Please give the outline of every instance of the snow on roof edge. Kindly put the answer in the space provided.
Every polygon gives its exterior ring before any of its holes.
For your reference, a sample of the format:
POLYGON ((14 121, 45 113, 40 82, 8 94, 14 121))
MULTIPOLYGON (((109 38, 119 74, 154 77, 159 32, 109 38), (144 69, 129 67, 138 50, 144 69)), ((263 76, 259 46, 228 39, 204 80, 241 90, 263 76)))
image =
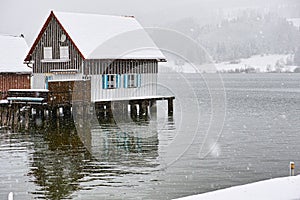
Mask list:
MULTIPOLYGON (((143 40, 145 47, 149 48, 149 46, 154 49, 154 56, 144 55, 145 59, 151 59, 166 60, 166 58, 160 50, 153 41, 152 39, 137 20, 131 16, 105 15, 98 14, 92 13, 72 13, 66 12, 52 11, 54 15, 61 24, 70 37, 78 48, 82 53, 85 58, 96 59, 96 58, 103 59, 112 58, 107 56, 99 55, 90 57, 91 54, 96 50, 98 46, 106 42, 112 38, 123 34, 129 32, 138 30, 143 32, 143 40), (102 27, 100 26, 95 26, 95 24, 105 25, 107 31, 109 36, 99 36, 99 33, 105 31, 100 31, 94 27, 102 27), (85 28, 79 27, 81 28, 76 27, 78 22, 79 25, 82 19, 86 23, 82 24, 86 27, 85 28), (86 29, 91 36, 84 38, 85 33, 86 29), (86 46, 89 42, 92 46, 86 46), (95 31, 94 35, 89 33, 95 31), (107 26, 107 21, 111 22, 107 26), (83 30, 82 34, 78 33, 83 30), (107 27, 111 27, 109 31, 107 27), (91 41, 94 39, 94 42, 91 41), (126 26, 123 25, 126 24, 126 26)), ((129 58, 132 57, 132 59, 141 59, 141 57, 132 56, 128 56, 129 58)), ((117 54, 114 57, 115 59, 121 55, 117 54)))

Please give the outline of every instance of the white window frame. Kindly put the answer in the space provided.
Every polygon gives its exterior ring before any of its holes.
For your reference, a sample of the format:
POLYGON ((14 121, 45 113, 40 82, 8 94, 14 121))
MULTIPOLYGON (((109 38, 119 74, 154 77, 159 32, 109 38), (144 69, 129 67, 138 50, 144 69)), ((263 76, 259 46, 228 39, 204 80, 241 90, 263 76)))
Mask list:
POLYGON ((127 88, 133 88, 137 87, 137 74, 128 74, 127 77, 127 88))
POLYGON ((60 59, 69 59, 69 47, 67 46, 60 46, 60 59))
POLYGON ((53 57, 52 52, 52 47, 44 47, 43 50, 44 60, 52 60, 53 59, 52 55, 53 57))
POLYGON ((108 85, 107 86, 108 89, 115 89, 117 87, 116 80, 117 79, 116 75, 111 75, 111 74, 107 76, 108 85))

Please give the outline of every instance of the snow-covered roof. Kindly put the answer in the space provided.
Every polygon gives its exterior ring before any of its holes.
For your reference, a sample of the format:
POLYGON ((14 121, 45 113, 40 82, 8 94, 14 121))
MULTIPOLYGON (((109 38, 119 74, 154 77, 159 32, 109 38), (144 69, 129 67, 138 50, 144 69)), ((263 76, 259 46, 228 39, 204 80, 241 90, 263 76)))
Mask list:
POLYGON ((54 16, 59 22, 63 28, 67 33, 85 59, 150 59, 165 60, 165 57, 152 40, 136 19, 130 16, 113 16, 94 14, 72 13, 52 11, 49 17, 54 16))
POLYGON ((16 72, 20 73, 22 72, 26 72, 30 73, 32 70, 22 63, 28 51, 28 47, 24 38, 19 36, 4 35, 0 35, 0 73, 7 72, 16 72))

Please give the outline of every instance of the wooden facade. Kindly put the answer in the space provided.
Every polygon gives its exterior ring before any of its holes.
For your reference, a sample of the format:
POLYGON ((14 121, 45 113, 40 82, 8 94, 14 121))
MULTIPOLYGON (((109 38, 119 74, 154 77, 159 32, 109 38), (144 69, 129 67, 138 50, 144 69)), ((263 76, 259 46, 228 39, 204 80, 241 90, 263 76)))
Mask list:
MULTIPOLYGON (((31 49, 26 59, 32 61, 33 65, 33 82, 32 87, 35 89, 47 89, 47 83, 48 79, 53 79, 54 74, 65 74, 69 78, 73 79, 82 78, 83 61, 83 57, 78 49, 62 26, 54 15, 50 15, 46 22, 33 46, 34 48, 31 49), (45 59, 44 48, 51 47, 52 49, 52 59, 45 59), (68 58, 61 58, 60 47, 68 47, 68 58)), ((66 78, 62 75, 63 79, 66 78)))
POLYGON ((79 102, 84 101, 89 102, 91 98, 90 95, 90 91, 89 93, 91 85, 89 80, 70 80, 68 81, 50 81, 49 84, 49 91, 52 91, 49 95, 48 103, 51 105, 61 105, 59 104, 65 105, 69 104, 72 102, 79 102))
MULTIPOLYGON (((75 28, 70 28, 70 24, 65 26, 60 22, 65 22, 63 17, 55 14, 51 12, 28 54, 25 61, 33 65, 33 89, 49 89, 49 94, 57 93, 56 95, 49 98, 56 104, 72 103, 75 99, 70 97, 70 93, 78 93, 74 90, 84 91, 82 87, 86 87, 85 90, 90 94, 84 95, 90 98, 90 102, 95 102, 121 100, 135 98, 145 99, 145 97, 155 97, 157 94, 157 84, 158 62, 166 60, 159 50, 153 54, 136 54, 129 58, 120 58, 117 56, 110 58, 100 56, 93 58, 89 58, 86 49, 80 49, 80 47, 92 46, 88 40, 81 44, 78 40, 82 35, 78 35, 73 39, 75 29, 80 33, 85 31, 90 32, 84 27, 79 27, 78 24, 73 24, 75 28), (80 87, 74 87, 74 83, 83 83, 80 87), (66 56, 62 56, 62 51, 67 51, 66 56)), ((100 27, 92 36, 97 37, 99 30, 106 32, 109 27, 100 27)), ((92 52, 101 43, 90 49, 92 52)), ((133 20, 135 19, 121 18, 120 20, 133 20)), ((62 15, 69 18, 72 14, 62 15)), ((136 29, 141 29, 138 25, 136 29)), ((96 17, 94 15, 87 17, 96 17)), ((112 21, 116 20, 114 16, 112 21)), ((146 32, 142 36, 146 36, 146 32)), ((115 32, 110 33, 115 35, 115 32)), ((146 44, 141 44, 142 47, 146 44)))
POLYGON ((96 102, 101 100, 110 99, 115 99, 128 98, 142 96, 155 96, 157 93, 157 85, 158 62, 155 60, 122 60, 118 59, 114 60, 88 59, 84 63, 84 74, 87 78, 91 80, 91 100, 96 102), (105 75, 118 75, 120 84, 116 89, 105 89, 103 86, 103 81, 105 75), (136 85, 135 87, 128 88, 125 84, 125 75, 138 75, 141 83, 136 85))
POLYGON ((9 89, 29 89, 31 81, 30 83, 31 74, 29 73, 0 73, 0 90, 1 94, 0 98, 3 99, 7 96, 7 93, 9 89))
POLYGON ((107 59, 87 59, 84 63, 84 74, 87 75, 92 75, 113 74, 130 74, 134 73, 139 74, 145 73, 157 74, 158 72, 158 64, 157 60, 141 59, 140 60, 136 59, 130 59, 126 60, 118 59, 113 60, 107 59))
POLYGON ((30 58, 29 59, 34 61, 33 66, 33 74, 47 74, 52 73, 53 70, 63 70, 74 69, 78 70, 78 74, 82 72, 82 65, 83 57, 78 50, 75 45, 67 35, 66 31, 63 28, 58 21, 54 16, 49 18, 48 19, 40 34, 39 38, 35 41, 34 48, 30 54, 30 58), (69 59, 60 59, 60 46, 67 46, 69 49, 69 59), (52 59, 45 60, 43 50, 44 52, 44 47, 52 47, 52 59), (66 38, 63 42, 62 35, 65 35, 66 38))

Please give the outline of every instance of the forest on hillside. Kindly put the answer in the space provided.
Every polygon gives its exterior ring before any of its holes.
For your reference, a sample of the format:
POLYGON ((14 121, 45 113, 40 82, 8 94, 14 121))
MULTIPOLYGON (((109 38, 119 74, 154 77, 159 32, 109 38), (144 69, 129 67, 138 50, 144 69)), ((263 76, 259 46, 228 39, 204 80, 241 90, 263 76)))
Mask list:
MULTIPOLYGON (((243 58, 248 58, 254 55, 283 54, 295 54, 294 63, 300 66, 300 30, 295 27, 292 23, 274 13, 266 13, 262 14, 253 10, 247 10, 238 16, 225 19, 215 24, 200 25, 195 19, 190 18, 186 18, 169 25, 169 27, 177 30, 187 35, 192 38, 205 49, 216 62, 231 61, 237 60, 243 58)), ((206 61, 198 58, 206 58, 192 52, 191 52, 186 54, 189 55, 189 60, 198 63, 202 63, 206 61)), ((191 51, 191 49, 183 44, 180 46, 187 52, 191 51)))

